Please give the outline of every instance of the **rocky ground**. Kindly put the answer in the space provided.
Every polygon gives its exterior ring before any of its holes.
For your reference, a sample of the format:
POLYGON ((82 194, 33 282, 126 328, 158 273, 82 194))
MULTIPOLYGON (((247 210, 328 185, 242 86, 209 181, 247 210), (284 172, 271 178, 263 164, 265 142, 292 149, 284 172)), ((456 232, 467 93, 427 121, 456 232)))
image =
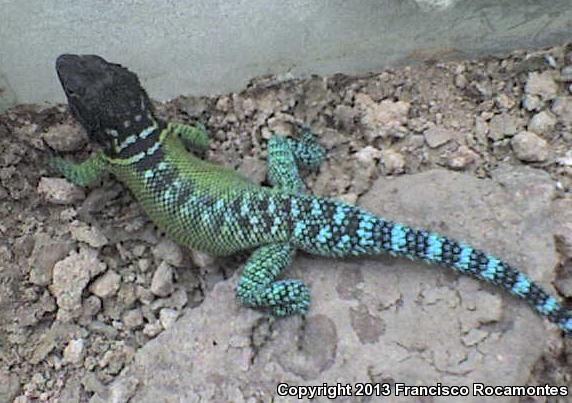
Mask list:
MULTIPOLYGON (((158 397, 172 401, 270 401, 280 380, 296 384, 387 382, 469 384, 478 380, 490 384, 572 385, 572 344, 523 304, 489 286, 423 264, 388 258, 336 262, 302 256, 287 275, 302 278, 313 287, 314 304, 310 316, 274 322, 234 303, 232 286, 246 255, 218 260, 172 243, 151 224, 127 190, 109 178, 85 190, 74 186, 50 172, 46 144, 69 158, 81 160, 95 149, 63 106, 20 105, 0 116, 0 401, 156 401, 158 397)), ((572 298, 572 45, 537 51, 519 51, 505 57, 402 67, 355 78, 342 75, 278 82, 271 77, 257 80, 242 92, 216 97, 182 97, 157 105, 159 116, 183 122, 204 121, 213 139, 207 159, 236 168, 255 181, 265 183, 266 141, 273 131, 292 135, 296 122, 309 124, 329 153, 327 162, 306 181, 315 194, 337 197, 412 225, 421 225, 476 244, 520 266, 561 298, 572 298)))

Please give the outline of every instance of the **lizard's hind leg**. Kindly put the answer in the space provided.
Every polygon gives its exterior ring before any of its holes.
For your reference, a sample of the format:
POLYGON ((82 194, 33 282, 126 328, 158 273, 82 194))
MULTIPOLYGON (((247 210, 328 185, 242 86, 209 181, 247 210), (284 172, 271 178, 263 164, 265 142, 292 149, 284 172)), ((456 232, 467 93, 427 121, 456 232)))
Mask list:
POLYGON ((273 135, 268 142, 268 177, 272 185, 291 192, 300 193, 305 191, 305 186, 301 178, 299 169, 304 168, 313 170, 318 168, 325 158, 325 151, 323 147, 316 142, 315 137, 307 128, 302 128, 300 134, 297 139, 288 138, 278 135, 273 135))
POLYGON ((306 313, 310 303, 310 292, 307 286, 299 280, 275 280, 279 273, 291 263, 295 254, 295 248, 288 244, 270 244, 258 248, 253 253, 245 265, 236 290, 237 296, 243 304, 254 308, 269 309, 272 314, 280 317, 289 315, 306 313))
POLYGON ((301 126, 299 130, 300 132, 297 138, 287 138, 287 141, 292 149, 297 163, 299 167, 313 170, 317 169, 325 160, 326 152, 322 145, 321 145, 316 141, 316 137, 307 126, 301 126))

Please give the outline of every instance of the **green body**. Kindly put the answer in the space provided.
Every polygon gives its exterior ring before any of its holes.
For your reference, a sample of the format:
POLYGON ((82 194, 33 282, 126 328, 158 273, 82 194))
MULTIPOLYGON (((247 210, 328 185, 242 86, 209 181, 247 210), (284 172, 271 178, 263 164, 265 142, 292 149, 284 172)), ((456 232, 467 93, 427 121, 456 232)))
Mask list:
POLYGON ((166 129, 162 134, 160 140, 165 155, 161 162, 155 166, 154 170, 175 171, 176 179, 167 187, 153 186, 153 180, 145 180, 145 173, 140 172, 131 164, 124 164, 122 160, 107 159, 109 170, 121 181, 127 185, 153 221, 171 237, 183 245, 215 255, 228 255, 266 243, 288 241, 289 231, 285 226, 281 226, 274 236, 256 236, 256 233, 242 233, 239 221, 230 212, 229 206, 238 202, 241 207, 247 203, 249 214, 253 214, 251 203, 261 197, 277 197, 277 190, 269 188, 261 188, 234 171, 200 159, 186 150, 179 136, 166 129), (177 194, 182 188, 189 188, 193 189, 184 200, 178 200, 177 194), (216 206, 206 202, 205 195, 217 201, 216 206), (180 188, 174 185, 180 182, 180 188))

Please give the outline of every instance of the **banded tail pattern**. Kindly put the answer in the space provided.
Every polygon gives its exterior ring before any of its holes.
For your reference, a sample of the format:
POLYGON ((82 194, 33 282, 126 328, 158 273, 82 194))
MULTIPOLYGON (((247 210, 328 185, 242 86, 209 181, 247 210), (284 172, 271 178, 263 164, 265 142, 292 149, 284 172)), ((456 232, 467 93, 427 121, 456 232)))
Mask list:
POLYGON ((560 327, 568 335, 572 335, 572 312, 561 305, 558 301, 516 268, 494 256, 472 247, 434 232, 409 227, 374 215, 362 209, 339 201, 302 196, 293 201, 291 208, 293 215, 299 210, 298 218, 293 225, 293 237, 295 246, 312 254, 334 257, 374 255, 388 253, 442 265, 500 287, 529 303, 539 314, 560 327))

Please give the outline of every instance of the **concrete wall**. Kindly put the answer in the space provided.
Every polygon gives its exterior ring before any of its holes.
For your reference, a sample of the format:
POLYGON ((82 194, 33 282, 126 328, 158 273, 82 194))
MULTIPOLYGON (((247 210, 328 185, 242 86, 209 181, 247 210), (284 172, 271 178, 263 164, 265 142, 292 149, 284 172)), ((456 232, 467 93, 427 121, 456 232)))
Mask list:
POLYGON ((239 89, 252 77, 270 73, 285 77, 305 75, 312 73, 327 74, 336 72, 359 73, 401 63, 505 51, 519 47, 540 47, 572 39, 572 0, 100 0, 0 0, 0 109, 15 103, 64 101, 63 95, 54 72, 54 60, 60 53, 94 53, 127 66, 139 74, 152 97, 164 99, 183 94, 213 94, 239 89))

